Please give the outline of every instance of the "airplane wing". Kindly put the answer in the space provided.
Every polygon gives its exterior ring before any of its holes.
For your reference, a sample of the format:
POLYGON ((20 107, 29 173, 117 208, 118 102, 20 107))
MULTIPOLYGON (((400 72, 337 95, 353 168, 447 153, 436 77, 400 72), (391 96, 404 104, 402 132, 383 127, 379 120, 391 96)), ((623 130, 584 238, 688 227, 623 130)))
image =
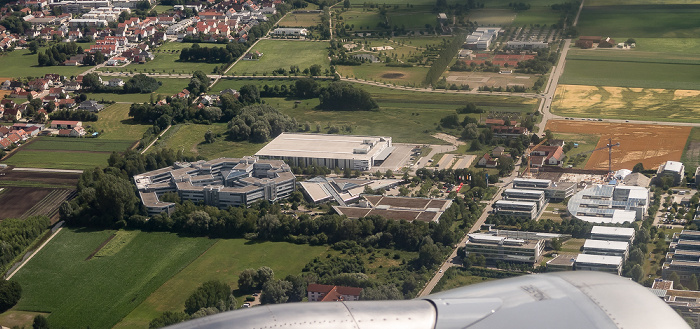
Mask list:
POLYGON ((574 329, 603 328, 643 328, 668 329, 690 328, 686 322, 662 300, 640 285, 626 278, 606 273, 587 271, 575 271, 530 275, 481 283, 426 296, 420 299, 395 301, 311 302, 259 306, 222 313, 181 323, 170 327, 174 329, 197 328, 207 329, 230 328, 253 328, 260 329, 289 328, 386 329, 391 328, 414 329, 435 329, 560 328, 574 329))

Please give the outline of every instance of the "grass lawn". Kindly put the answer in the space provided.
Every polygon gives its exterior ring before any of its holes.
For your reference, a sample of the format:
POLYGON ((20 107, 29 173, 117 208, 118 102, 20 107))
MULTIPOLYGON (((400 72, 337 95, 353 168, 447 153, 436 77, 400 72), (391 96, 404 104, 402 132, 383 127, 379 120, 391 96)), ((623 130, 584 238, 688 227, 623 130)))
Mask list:
POLYGON ((307 68, 315 64, 320 64, 323 70, 330 68, 327 54, 328 42, 322 41, 303 41, 281 40, 267 40, 262 40, 251 50, 260 52, 264 54, 259 60, 253 61, 240 61, 229 71, 228 75, 249 75, 266 73, 271 74, 273 70, 280 68, 287 70, 293 65, 298 66, 302 71, 307 68))
MULTIPOLYGON (((312 259, 326 254, 328 248, 324 246, 297 245, 283 242, 272 242, 256 243, 241 239, 228 239, 218 241, 204 253, 161 286, 118 324, 115 328, 145 328, 151 320, 164 311, 180 311, 184 309, 184 303, 188 296, 203 282, 215 279, 222 280, 237 289, 237 282, 239 273, 247 268, 258 268, 262 266, 268 266, 273 269, 276 278, 282 278, 291 274, 299 274, 304 266, 312 259)), ((239 299, 239 306, 243 303, 239 299)))
POLYGON ((691 5, 685 6, 614 6, 592 7, 586 4, 581 13, 577 27, 580 35, 592 35, 609 36, 613 34, 627 36, 635 38, 651 37, 678 38, 695 38, 700 32, 700 21, 696 20, 700 12, 700 7, 691 5))
MULTIPOLYGON (((202 71, 207 74, 211 74, 216 66, 225 65, 227 63, 218 63, 182 62, 179 61, 180 51, 184 48, 190 47, 194 44, 190 43, 168 42, 161 46, 152 50, 155 59, 144 64, 138 64, 134 63, 121 67, 106 67, 99 69, 100 71, 117 72, 130 72, 141 73, 148 72, 182 74, 190 74, 198 70, 202 71)), ((201 44, 202 47, 221 47, 225 45, 209 44, 201 44)))
POLYGON ((151 233, 141 232, 127 245, 113 255, 86 260, 114 231, 85 231, 65 229, 40 252, 14 277, 23 287, 23 297, 14 309, 24 311, 37 311, 50 313, 49 322, 52 327, 78 328, 80 327, 109 328, 113 326, 140 304, 154 291, 174 275, 179 272, 209 248, 216 241, 204 238, 185 238, 169 233, 151 233))
POLYGON ((432 291, 432 293, 435 293, 448 290, 473 284, 494 280, 495 279, 490 278, 472 275, 470 272, 460 267, 450 267, 445 272, 443 276, 435 287, 432 291))
POLYGON ((357 32, 372 31, 376 29, 381 20, 378 9, 360 8, 353 8, 342 13, 343 21, 346 24, 351 26, 353 32, 357 32))
POLYGON ((581 249, 584 243, 585 243, 585 239, 569 239, 563 243, 560 252, 564 252, 575 253, 577 254, 581 252, 581 249))
MULTIPOLYGON (((175 78, 155 78, 163 84, 154 92, 150 93, 126 94, 104 93, 88 93, 87 95, 88 99, 94 99, 99 101, 130 102, 138 103, 149 102, 153 93, 154 99, 157 99, 158 95, 162 98, 176 94, 182 91, 189 84, 189 79, 175 78)), ((111 78, 109 77, 103 77, 103 80, 111 78)))
POLYGON ((23 150, 16 153, 11 157, 3 162, 4 164, 11 165, 18 167, 46 168, 57 169, 76 169, 80 170, 91 169, 95 167, 103 167, 107 165, 107 161, 111 153, 106 152, 102 153, 77 153, 65 152, 58 153, 45 150, 23 150))
MULTIPOLYGON (((78 75, 91 68, 87 66, 60 66, 42 67, 38 66, 38 55, 33 55, 26 49, 23 49, 5 53, 0 56, 0 62, 4 63, 0 67, 0 77, 25 77, 29 76, 36 77, 42 77, 47 73, 54 73, 64 75, 68 77, 78 75)), ((85 48, 85 44, 77 44, 85 48)), ((44 49, 39 50, 43 51, 44 49)))
POLYGON ((174 7, 172 6, 160 5, 156 5, 154 9, 159 14, 174 10, 174 7))
POLYGON ((290 12, 277 24, 281 27, 314 27, 321 23, 321 14, 313 13, 296 13, 290 12))
POLYGON ((700 80, 696 77, 700 76, 700 65, 682 64, 648 63, 644 63, 609 61, 600 60, 600 61, 567 59, 566 68, 561 80, 561 84, 628 87, 674 89, 700 89, 700 80))
POLYGON ((476 9, 470 11, 467 17, 470 21, 474 22, 480 26, 489 26, 494 25, 503 26, 507 26, 513 23, 516 18, 516 14, 513 10, 509 9, 476 9))
POLYGON ((696 4, 700 4, 700 0, 587 0, 585 3, 586 6, 603 6, 640 5, 662 5, 679 4, 683 5, 696 4))
POLYGON ((556 139, 561 139, 568 143, 578 143, 578 147, 571 149, 566 155, 565 166, 571 165, 575 168, 579 168, 583 169, 590 156, 589 152, 595 149, 600 138, 600 135, 586 134, 576 134, 556 133, 554 135, 556 139), (580 154, 579 158, 584 160, 571 161, 580 154))
POLYGON ((682 155, 681 160, 686 166, 686 171, 693 173, 698 166, 700 166, 700 127, 693 127, 691 131, 682 155))
POLYGON ((669 55, 676 55, 680 54, 687 55, 691 55, 697 58, 698 54, 700 54, 700 39, 696 38, 634 38, 636 42, 636 47, 634 51, 635 53, 640 52, 661 52, 666 53, 665 58, 669 55))
POLYGON ((404 27, 410 30, 425 30, 427 24, 432 26, 436 26, 437 22, 435 13, 432 12, 432 8, 407 8, 404 6, 397 9, 392 9, 387 12, 387 16, 390 26, 404 27))
POLYGON ((140 124, 136 123, 128 116, 130 104, 113 104, 98 113, 98 122, 84 123, 90 126, 96 131, 101 133, 98 140, 112 140, 129 141, 133 142, 142 138, 144 133, 151 125, 140 124))
POLYGON ((518 13, 513 22, 514 25, 518 26, 534 24, 546 25, 550 26, 550 25, 558 23, 560 16, 558 12, 554 11, 549 8, 532 8, 532 9, 524 11, 518 13))
POLYGON ((3 326, 7 327, 11 327, 24 328, 32 327, 33 319, 38 315, 42 315, 46 317, 50 314, 39 312, 30 312, 10 310, 0 314, 0 322, 3 326))
POLYGON ((248 155, 252 155, 265 145, 246 142, 234 142, 225 140, 225 134, 227 127, 226 123, 211 124, 213 125, 189 124, 182 124, 174 126, 148 151, 151 152, 163 148, 170 148, 176 151, 182 150, 185 155, 201 156, 207 159, 212 159, 220 157, 240 157, 248 155), (222 134, 222 137, 217 138, 215 142, 211 144, 204 143, 204 134, 210 129, 217 134, 222 134))
POLYGON ((425 49, 428 46, 436 46, 442 44, 443 40, 448 40, 450 39, 445 37, 425 36, 417 36, 413 37, 398 37, 391 39, 398 43, 404 44, 408 46, 411 46, 425 49))

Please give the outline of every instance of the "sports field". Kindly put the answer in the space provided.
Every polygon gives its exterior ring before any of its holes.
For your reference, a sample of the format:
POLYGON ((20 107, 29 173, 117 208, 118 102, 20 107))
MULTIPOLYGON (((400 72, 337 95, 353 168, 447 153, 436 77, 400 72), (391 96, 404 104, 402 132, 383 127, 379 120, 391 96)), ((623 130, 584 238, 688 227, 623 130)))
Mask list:
MULTIPOLYGON (((547 122, 546 129, 556 133, 597 134, 601 136, 596 148, 604 147, 612 137, 612 144, 620 142, 620 146, 612 148, 612 170, 631 169, 638 163, 642 162, 645 168, 656 168, 667 160, 679 161, 684 149, 691 130, 690 127, 612 123, 573 121, 569 120, 553 120, 547 122)), ((608 170, 608 149, 592 152, 589 160, 586 164, 585 169, 599 169, 608 170)))
POLYGON ((609 6, 593 7, 587 2, 581 13, 577 27, 580 35, 609 36, 613 35, 631 38, 655 37, 674 38, 695 38, 700 32, 700 21, 696 19, 700 13, 700 6, 693 5, 683 6, 665 6, 661 5, 645 6, 609 6))
MULTIPOLYGON (((215 279, 225 282, 232 286, 235 291, 238 287, 237 282, 239 273, 247 268, 258 268, 262 266, 268 266, 273 269, 276 278, 281 279, 290 274, 297 275, 307 263, 316 257, 325 256, 329 247, 323 246, 297 245, 283 242, 271 242, 257 243, 241 239, 227 239, 217 241, 214 245, 186 267, 167 281, 155 291, 118 324, 115 328, 145 328, 151 320, 164 311, 180 311, 184 309, 184 303, 187 297, 203 282, 215 279)), ((239 298, 239 307, 242 303, 242 298, 239 298)), ((243 297, 240 293, 237 297, 243 297)))
POLYGON ((321 23, 321 14, 315 13, 298 13, 290 12, 277 24, 281 27, 314 27, 321 23))
POLYGON ((216 241, 204 238, 188 238, 168 233, 155 233, 139 232, 132 240, 113 255, 88 259, 114 232, 64 229, 13 278, 21 284, 23 289, 22 298, 13 310, 43 312, 50 313, 49 320, 51 327, 62 328, 110 328, 145 300, 150 294, 209 248, 216 241))
MULTIPOLYGON (((121 67, 104 67, 99 69, 100 71, 117 72, 123 72, 144 73, 148 72, 157 73, 190 74, 198 70, 202 71, 207 74, 211 74, 216 66, 227 65, 223 63, 212 64, 200 62, 179 62, 180 51, 184 48, 192 47, 193 43, 166 42, 162 46, 152 49, 154 59, 143 64, 134 63, 121 67)), ((213 44, 200 44, 201 47, 220 47, 223 45, 213 44)))
POLYGON ((610 118, 628 120, 690 122, 700 122, 700 90, 678 90, 610 87, 570 85, 558 85, 551 112, 564 116, 571 116, 581 118, 610 118))
POLYGON ((269 40, 260 40, 251 51, 258 51, 264 54, 259 60, 240 61, 227 73, 230 75, 261 75, 265 73, 270 74, 274 70, 282 68, 288 71, 291 65, 297 65, 301 71, 315 64, 322 66, 322 72, 329 68, 328 52, 327 50, 329 43, 325 41, 306 41, 284 40, 269 40))

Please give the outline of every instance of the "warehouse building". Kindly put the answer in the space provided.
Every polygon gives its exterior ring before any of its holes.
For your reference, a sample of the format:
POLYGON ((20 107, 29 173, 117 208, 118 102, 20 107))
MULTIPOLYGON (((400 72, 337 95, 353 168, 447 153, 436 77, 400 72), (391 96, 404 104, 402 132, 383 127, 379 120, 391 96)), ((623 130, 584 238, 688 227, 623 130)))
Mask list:
POLYGON ((620 241, 624 242, 633 243, 635 236, 635 232, 634 228, 613 227, 603 226, 593 226, 591 232, 591 239, 596 240, 620 241))
POLYGON ((174 203, 159 201, 162 195, 169 192, 177 193, 181 200, 188 200, 222 208, 226 208, 230 206, 247 206, 259 200, 267 200, 273 202, 289 196, 295 189, 296 178, 288 166, 284 162, 277 160, 260 160, 256 157, 247 156, 239 159, 233 158, 221 158, 209 161, 199 161, 191 163, 181 162, 169 167, 160 169, 133 176, 142 201, 151 216, 163 212, 171 213, 174 209, 174 203))
POLYGON ((622 257, 616 256, 606 256, 586 254, 579 254, 576 258, 574 265, 575 270, 581 270, 598 271, 611 273, 615 274, 620 275, 623 261, 622 257))
POLYGON ((583 249, 583 253, 591 255, 612 256, 617 256, 622 257, 623 261, 627 259, 629 251, 629 242, 616 241, 596 240, 588 239, 584 241, 583 249))
POLYGON ((647 188, 636 186, 630 186, 596 185, 579 192, 572 196, 568 203, 567 207, 570 214, 577 218, 588 222, 618 224, 644 219, 646 217, 649 204, 649 193, 647 188))
POLYGON ((322 167, 369 171, 375 166, 380 165, 394 150, 391 137, 361 136, 293 133, 282 133, 255 154, 262 159, 272 159, 283 160, 290 165, 304 167, 313 165, 322 167))
POLYGON ((478 233, 473 233, 468 235, 468 240, 464 248, 468 256, 470 254, 483 255, 488 262, 494 263, 500 261, 527 263, 534 265, 541 260, 545 245, 544 240, 530 240, 516 239, 500 236, 478 233))

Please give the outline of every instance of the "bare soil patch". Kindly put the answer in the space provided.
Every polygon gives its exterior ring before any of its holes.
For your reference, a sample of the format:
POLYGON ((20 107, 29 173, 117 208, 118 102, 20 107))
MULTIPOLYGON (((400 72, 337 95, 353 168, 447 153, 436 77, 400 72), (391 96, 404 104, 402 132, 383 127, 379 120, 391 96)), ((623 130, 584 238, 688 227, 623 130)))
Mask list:
POLYGON ((0 211, 0 219, 15 218, 19 218, 26 212, 50 193, 53 189, 44 188, 22 187, 7 187, 5 192, 0 195, 0 205, 2 205, 2 211, 0 211))
POLYGON ((85 260, 87 261, 91 259, 106 245, 113 239, 116 237, 116 234, 113 234, 108 238, 95 249, 85 260))
MULTIPOLYGON (((601 136, 596 148, 605 147, 611 137, 613 144, 619 142, 621 146, 612 148, 612 170, 625 169, 632 169, 634 165, 641 162, 647 169, 656 168, 667 160, 679 161, 684 149, 691 130, 691 127, 649 125, 616 123, 592 122, 557 120, 548 121, 546 128, 553 132, 566 133, 595 134, 601 136)), ((608 169, 608 152, 607 148, 592 153, 584 169, 608 169)))
POLYGON ((0 175, 0 181, 6 180, 7 181, 17 181, 34 182, 46 184, 67 185, 77 186, 78 180, 81 174, 73 173, 64 173, 42 172, 31 172, 23 171, 5 170, 1 172, 5 175, 0 175))
POLYGON ((381 75, 382 78, 391 79, 399 79, 404 78, 405 74, 404 73, 394 72, 389 72, 381 75))

